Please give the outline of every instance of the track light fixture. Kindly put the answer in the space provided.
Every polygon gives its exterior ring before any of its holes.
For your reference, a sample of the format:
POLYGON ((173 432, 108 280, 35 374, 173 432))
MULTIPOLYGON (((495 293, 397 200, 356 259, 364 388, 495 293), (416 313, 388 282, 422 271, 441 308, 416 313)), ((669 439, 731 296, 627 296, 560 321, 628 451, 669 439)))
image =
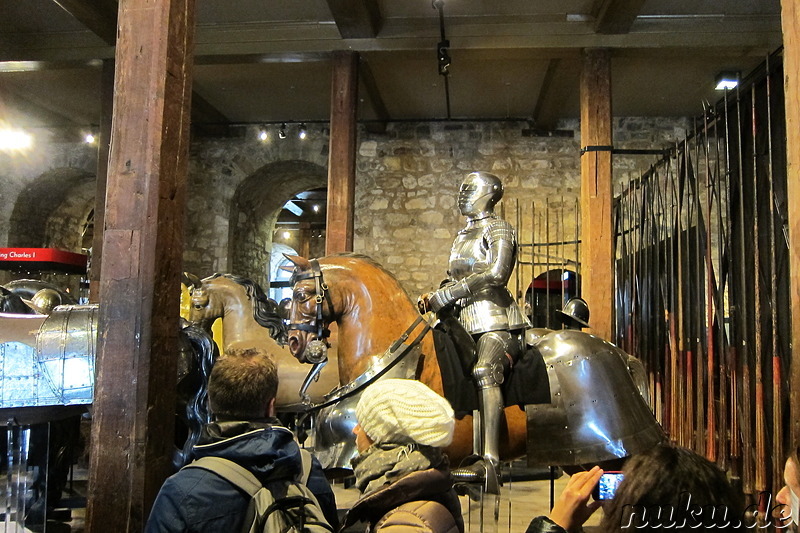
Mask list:
POLYGON ((306 126, 305 123, 301 123, 299 129, 298 137, 302 140, 306 138, 307 134, 306 126))
POLYGON ((278 135, 280 139, 285 139, 286 137, 286 122, 282 123, 278 132, 278 135))

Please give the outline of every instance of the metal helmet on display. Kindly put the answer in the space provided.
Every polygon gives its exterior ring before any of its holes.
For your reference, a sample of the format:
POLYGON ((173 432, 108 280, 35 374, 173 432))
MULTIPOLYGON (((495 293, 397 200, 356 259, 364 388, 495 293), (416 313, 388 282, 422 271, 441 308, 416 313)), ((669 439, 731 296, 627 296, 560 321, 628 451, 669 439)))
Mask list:
POLYGON ((48 288, 44 288, 37 291, 31 299, 31 307, 39 313, 49 315, 56 306, 61 305, 62 301, 61 295, 56 290, 48 288))
POLYGON ((484 213, 492 213, 494 207, 502 197, 504 191, 502 182, 497 176, 484 172, 473 172, 466 177, 459 190, 458 205, 461 214, 467 217, 472 217, 484 213))
POLYGON ((583 327, 590 327, 589 322, 590 313, 588 305, 586 301, 579 297, 571 298, 565 305, 563 309, 555 311, 562 320, 563 324, 569 328, 575 329, 576 323, 578 328, 583 327))

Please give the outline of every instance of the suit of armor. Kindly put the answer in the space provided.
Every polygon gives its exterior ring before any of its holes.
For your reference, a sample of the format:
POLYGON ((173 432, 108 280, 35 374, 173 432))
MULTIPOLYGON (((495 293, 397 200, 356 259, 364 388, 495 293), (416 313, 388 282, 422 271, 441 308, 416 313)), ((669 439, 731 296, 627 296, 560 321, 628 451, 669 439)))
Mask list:
POLYGON ((479 389, 481 420, 481 454, 483 461, 469 471, 458 469, 453 472, 454 477, 469 480, 483 476, 489 480, 499 462, 499 431, 503 413, 503 400, 500 388, 506 370, 520 354, 524 343, 524 330, 531 326, 506 287, 515 264, 517 247, 516 235, 513 227, 493 213, 493 208, 503 195, 502 182, 495 176, 480 171, 468 175, 460 189, 458 203, 461 214, 467 218, 466 227, 459 232, 452 246, 449 264, 450 281, 427 297, 427 307, 436 312, 447 306, 454 305, 460 322, 476 341, 478 358, 472 372, 479 389))

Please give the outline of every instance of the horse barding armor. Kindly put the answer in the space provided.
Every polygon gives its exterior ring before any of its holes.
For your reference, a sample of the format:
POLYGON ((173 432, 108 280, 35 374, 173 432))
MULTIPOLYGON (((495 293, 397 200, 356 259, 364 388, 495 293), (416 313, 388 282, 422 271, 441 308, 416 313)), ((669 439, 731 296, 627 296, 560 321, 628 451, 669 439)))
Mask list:
POLYGON ((586 465, 623 458, 647 450, 666 438, 647 403, 647 387, 640 362, 616 346, 597 337, 577 330, 559 330, 537 338, 534 346, 542 356, 547 369, 551 400, 549 404, 527 405, 527 459, 530 466, 557 465, 561 466, 586 465))
MULTIPOLYGON (((620 459, 647 449, 664 440, 665 436, 646 402, 648 386, 642 378, 641 363, 614 345, 592 335, 576 330, 552 331, 539 329, 526 336, 529 346, 542 356, 547 373, 550 403, 525 405, 527 416, 527 457, 530 466, 565 466, 594 464, 615 459, 620 459)), ((314 451, 326 470, 351 469, 351 460, 358 455, 352 431, 356 424, 355 409, 359 397, 357 393, 321 409, 316 418, 314 451)), ((388 377, 412 378, 419 353, 414 349, 407 358, 397 364, 388 353, 381 357, 363 374, 351 383, 331 393, 329 398, 360 386, 380 374, 379 378, 388 377), (391 364, 396 365, 383 375, 384 369, 391 364)))

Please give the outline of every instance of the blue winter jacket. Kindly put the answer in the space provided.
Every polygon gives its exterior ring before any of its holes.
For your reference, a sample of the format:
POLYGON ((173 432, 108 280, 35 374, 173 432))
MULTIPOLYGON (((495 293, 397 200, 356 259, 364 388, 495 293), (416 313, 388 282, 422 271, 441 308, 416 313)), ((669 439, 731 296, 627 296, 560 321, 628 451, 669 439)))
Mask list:
MULTIPOLYGON (((219 476, 205 469, 192 468, 181 470, 166 480, 158 493, 144 533, 212 533, 241 531, 249 500, 247 495, 219 476)), ((248 469, 260 480, 293 479, 302 473, 302 461, 299 448, 292 433, 286 428, 261 421, 215 422, 206 426, 201 443, 193 448, 194 457, 214 456, 226 458, 248 469)), ((307 485, 317 498, 326 517, 334 528, 338 526, 335 497, 318 461, 314 459, 307 485)))

